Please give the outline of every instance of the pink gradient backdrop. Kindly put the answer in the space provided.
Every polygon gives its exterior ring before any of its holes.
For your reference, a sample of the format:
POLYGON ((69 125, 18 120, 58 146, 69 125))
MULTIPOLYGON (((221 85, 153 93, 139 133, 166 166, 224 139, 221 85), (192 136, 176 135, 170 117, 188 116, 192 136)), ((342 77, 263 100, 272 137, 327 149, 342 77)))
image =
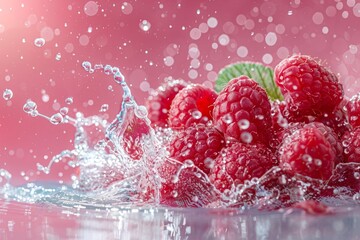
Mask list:
POLYGON ((71 116, 78 110, 88 116, 98 114, 102 104, 109 104, 108 117, 114 118, 119 109, 121 91, 111 79, 101 74, 88 75, 80 66, 83 61, 115 65, 122 70, 138 102, 143 103, 149 89, 156 88, 163 79, 168 76, 213 85, 217 72, 223 67, 232 62, 246 60, 262 62, 273 67, 283 58, 293 53, 302 53, 317 57, 339 75, 348 98, 359 91, 360 47, 360 4, 359 0, 335 1, 313 0, 305 1, 295 0, 285 1, 281 0, 265 1, 252 0, 210 1, 173 0, 153 1, 90 1, 86 0, 70 1, 44 1, 34 0, 30 2, 0 0, 0 93, 9 88, 15 93, 11 100, 0 99, 0 167, 12 171, 14 182, 20 183, 27 179, 59 179, 68 180, 71 169, 66 170, 64 164, 59 164, 49 176, 36 171, 36 161, 46 165, 50 158, 64 149, 72 147, 74 128, 69 125, 53 125, 45 119, 29 117, 21 108, 28 98, 38 103, 39 112, 51 116, 64 106, 66 97, 73 97, 74 103, 69 105, 71 116), (34 40, 40 37, 46 38, 45 45, 41 47, 34 46, 34 40), (150 23, 149 30, 140 26, 144 22, 150 23), (114 91, 108 90, 110 84, 114 91), (61 55, 60 59, 56 59, 57 54, 61 55))

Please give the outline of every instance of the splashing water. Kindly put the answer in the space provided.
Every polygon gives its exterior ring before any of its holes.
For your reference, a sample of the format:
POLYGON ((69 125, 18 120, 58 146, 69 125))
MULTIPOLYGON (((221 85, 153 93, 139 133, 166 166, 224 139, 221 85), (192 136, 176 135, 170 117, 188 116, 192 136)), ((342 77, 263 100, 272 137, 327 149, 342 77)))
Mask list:
MULTIPOLYGON (((5 170, 0 170, 1 188, 1 193, 4 197, 27 202, 43 202, 62 205, 66 202, 71 205, 77 203, 90 206, 143 205, 157 206, 162 205, 180 207, 234 207, 238 208, 259 207, 265 209, 274 209, 291 206, 300 201, 322 198, 324 202, 330 196, 337 196, 343 201, 350 203, 358 203, 360 186, 359 181, 360 164, 339 164, 330 180, 326 183, 300 176, 292 176, 277 167, 272 168, 260 178, 256 178, 236 186, 233 181, 231 188, 221 193, 212 185, 206 174, 196 167, 192 161, 188 160, 182 163, 170 158, 166 147, 171 136, 176 134, 168 129, 153 129, 147 116, 146 108, 137 104, 119 68, 108 65, 97 64, 93 66, 90 62, 83 62, 82 67, 90 74, 100 71, 107 75, 113 76, 114 81, 121 86, 123 93, 122 97, 121 110, 113 121, 109 122, 101 116, 86 117, 80 112, 76 113, 75 118, 68 116, 69 108, 64 107, 50 117, 39 113, 37 104, 29 99, 23 106, 23 111, 34 117, 41 116, 54 125, 66 123, 74 126, 76 130, 74 142, 74 149, 63 151, 52 158, 47 166, 37 163, 37 169, 48 175, 53 165, 65 160, 70 167, 74 168, 76 173, 72 178, 71 186, 64 185, 48 187, 31 183, 21 187, 12 187, 9 183, 12 175, 5 170), (355 184, 349 188, 343 185, 348 179, 355 184)), ((105 112, 108 108, 108 104, 103 104, 99 112, 105 112)), ((69 97, 64 102, 69 105, 73 102, 73 98, 69 97)), ((248 122, 242 122, 241 126, 247 129, 248 122)), ((243 136, 247 138, 252 136, 243 136)))

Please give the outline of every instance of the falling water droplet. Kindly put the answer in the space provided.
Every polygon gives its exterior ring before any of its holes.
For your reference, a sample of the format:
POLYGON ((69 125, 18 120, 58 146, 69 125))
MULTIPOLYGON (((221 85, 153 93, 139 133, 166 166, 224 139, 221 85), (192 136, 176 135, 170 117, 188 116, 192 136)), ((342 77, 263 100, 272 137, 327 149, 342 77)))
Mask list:
POLYGON ((105 112, 109 109, 109 105, 107 104, 103 104, 100 109, 99 112, 105 112))
POLYGON ((139 25, 141 27, 139 28, 146 32, 147 30, 148 32, 151 27, 150 21, 149 23, 147 20, 142 20, 139 25))
POLYGON ((41 47, 45 45, 45 39, 43 38, 36 38, 34 41, 34 45, 38 47, 41 47))
POLYGON ((24 112, 31 114, 32 112, 36 111, 37 107, 37 104, 34 102, 30 100, 29 100, 24 104, 23 108, 24 112))
POLYGON ((90 62, 86 61, 85 60, 82 64, 82 66, 86 72, 87 70, 89 73, 92 69, 92 66, 90 62))
POLYGON ((64 116, 67 115, 67 114, 69 110, 67 107, 63 107, 60 109, 60 113, 64 116))
POLYGON ((57 113, 55 114, 50 117, 50 121, 52 124, 57 125, 63 122, 63 116, 59 113, 57 113))
POLYGON ((13 97, 13 93, 12 90, 8 89, 5 89, 3 93, 3 96, 4 100, 9 100, 13 97))
POLYGON ((57 53, 55 59, 58 61, 62 60, 61 59, 61 53, 57 53))
POLYGON ((65 103, 69 105, 73 103, 73 97, 69 97, 65 99, 65 103))

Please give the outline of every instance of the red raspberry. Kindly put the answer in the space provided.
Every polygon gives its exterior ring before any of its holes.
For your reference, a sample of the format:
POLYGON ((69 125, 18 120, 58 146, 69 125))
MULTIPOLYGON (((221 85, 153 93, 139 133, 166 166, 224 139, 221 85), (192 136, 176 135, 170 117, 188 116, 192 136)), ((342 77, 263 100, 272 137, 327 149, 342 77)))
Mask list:
POLYGON ((355 128, 356 127, 360 126, 360 93, 357 94, 352 97, 351 97, 349 101, 346 103, 345 108, 347 112, 348 116, 350 125, 355 128))
POLYGON ((170 108, 169 115, 169 124, 171 128, 179 128, 188 127, 194 124, 201 123, 207 123, 212 120, 212 116, 213 104, 218 94, 213 90, 209 88, 199 84, 191 84, 185 88, 180 91, 174 98, 170 108))
POLYGON ((213 116, 214 120, 214 124, 227 138, 234 139, 247 143, 252 143, 261 142, 265 144, 269 143, 270 129, 272 124, 271 115, 271 108, 269 100, 264 89, 260 87, 258 83, 246 76, 242 76, 238 78, 232 79, 220 93, 214 104, 213 116))
POLYGON ((250 180, 254 178, 260 178, 264 173, 277 164, 276 160, 272 152, 263 145, 259 144, 250 145, 236 142, 229 147, 223 149, 215 160, 215 163, 209 174, 209 178, 216 188, 222 192, 226 190, 231 190, 232 186, 237 186, 244 183, 246 180, 250 180))
POLYGON ((170 144, 170 156, 181 162, 185 162, 187 160, 191 160, 194 164, 196 166, 207 174, 210 170, 211 165, 218 154, 225 144, 224 136, 216 129, 210 126, 207 126, 203 124, 196 124, 198 125, 191 126, 183 130, 176 134, 174 138, 170 144))
POLYGON ((298 130, 302 128, 315 128, 320 131, 325 138, 330 144, 332 149, 335 154, 336 158, 335 159, 335 164, 337 164, 343 162, 344 158, 343 149, 341 141, 333 129, 320 122, 312 122, 307 124, 303 123, 290 123, 287 128, 277 134, 278 140, 280 143, 285 139, 298 130))
POLYGON ((285 100, 288 104, 291 111, 295 111, 302 115, 319 115, 319 113, 330 112, 342 101, 344 94, 343 89, 336 76, 309 56, 303 55, 295 55, 283 60, 274 68, 275 80, 284 96, 285 100))
POLYGON ((325 180, 331 176, 335 163, 335 154, 332 147, 321 131, 314 127, 304 127, 297 130, 289 136, 285 138, 279 150, 280 156, 280 167, 294 173, 296 173, 313 178, 325 180))
POLYGON ((182 89, 188 85, 182 80, 168 80, 159 87, 153 92, 149 96, 145 104, 147 108, 148 112, 148 117, 151 121, 151 126, 166 127, 168 123, 168 116, 171 104, 174 98, 178 92, 182 89))
POLYGON ((360 127, 357 127, 352 131, 345 133, 343 137, 342 138, 342 142, 344 146, 344 150, 345 162, 355 162, 360 163, 360 127))

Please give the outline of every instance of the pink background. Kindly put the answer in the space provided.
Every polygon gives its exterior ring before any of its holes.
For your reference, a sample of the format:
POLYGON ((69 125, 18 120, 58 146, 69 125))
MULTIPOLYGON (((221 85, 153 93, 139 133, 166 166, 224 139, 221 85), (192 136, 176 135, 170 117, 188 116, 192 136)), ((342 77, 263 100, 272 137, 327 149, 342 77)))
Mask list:
POLYGON ((60 107, 69 106, 71 117, 79 110, 87 116, 98 114, 102 104, 109 104, 108 117, 114 118, 119 109, 121 90, 111 79, 102 74, 89 75, 80 67, 83 61, 115 65, 122 70, 138 102, 143 103, 149 89, 156 88, 167 76, 213 85, 218 71, 227 64, 244 60, 257 61, 273 67, 283 58, 294 53, 308 54, 318 58, 341 77, 347 97, 359 92, 360 46, 360 0, 336 1, 313 0, 305 1, 296 0, 286 1, 279 0, 267 1, 241 0, 221 1, 166 0, 162 1, 90 1, 86 0, 68 1, 45 1, 35 0, 26 2, 15 0, 8 1, 2 0, 0 4, 0 94, 6 89, 11 89, 15 95, 10 100, 0 99, 0 167, 9 170, 13 175, 13 183, 20 183, 26 180, 47 179, 68 180, 72 169, 67 169, 65 164, 57 165, 49 176, 36 171, 36 162, 46 164, 52 156, 73 145, 74 128, 68 124, 54 125, 44 119, 30 117, 21 109, 28 98, 37 103, 39 112, 48 116, 58 112, 60 107), (34 40, 40 37, 47 41, 41 48, 34 45, 34 40), (73 97, 74 102, 71 106, 65 103, 66 97, 73 97), (58 53, 62 57, 56 59, 58 53))

